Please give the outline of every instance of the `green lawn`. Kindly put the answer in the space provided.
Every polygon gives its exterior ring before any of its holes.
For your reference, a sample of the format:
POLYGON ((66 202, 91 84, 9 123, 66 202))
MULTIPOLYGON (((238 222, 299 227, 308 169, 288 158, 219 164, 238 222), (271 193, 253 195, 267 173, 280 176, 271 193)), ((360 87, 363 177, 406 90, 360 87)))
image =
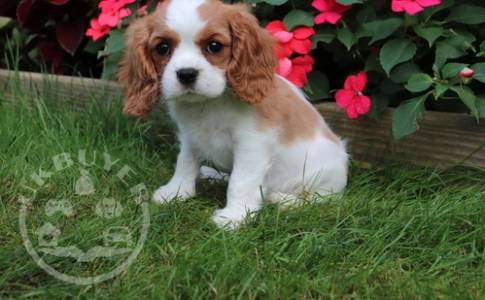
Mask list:
MULTIPOLYGON (((26 186, 37 189, 34 200, 27 205, 26 230, 35 247, 39 247, 35 232, 42 224, 49 222, 61 230, 59 245, 76 245, 85 250, 100 244, 100 236, 108 226, 129 226, 137 236, 141 222, 141 207, 130 195, 129 188, 142 181, 151 191, 169 179, 172 172, 177 147, 169 129, 152 130, 153 123, 130 120, 121 115, 119 106, 91 105, 88 114, 73 113, 66 108, 54 111, 41 101, 28 110, 19 98, 15 106, 0 101, 0 298, 165 299, 175 298, 184 299, 230 298, 251 299, 346 299, 353 298, 376 299, 433 299, 438 298, 485 299, 485 170, 441 170, 405 167, 397 165, 366 169, 352 166, 350 184, 342 199, 328 198, 319 203, 284 211, 273 205, 266 205, 255 219, 235 232, 221 231, 212 224, 210 218, 213 210, 224 205, 224 183, 199 183, 199 196, 186 202, 160 206, 149 203, 150 224, 145 244, 135 261, 117 277, 98 284, 83 286, 59 281, 39 267, 25 250, 19 228, 20 196, 34 195, 26 186), (107 218, 97 213, 96 204, 106 197, 115 199, 124 207, 119 216, 107 218), (45 206, 51 199, 70 199, 73 212, 67 217, 58 212, 48 216, 45 206), (87 171, 95 192, 85 195, 76 194, 78 180, 87 171), (52 157, 68 152, 73 162, 68 168, 57 170, 52 157), (54 173, 39 188, 30 176, 40 169, 54 173), (93 165, 83 166, 77 156, 84 149, 89 161, 95 150, 99 156, 93 165), (124 183, 116 177, 123 164, 133 169, 124 183), (103 152, 118 160, 109 171, 104 168, 103 152)), ((91 262, 78 262, 74 259, 43 254, 44 261, 55 269, 68 275, 86 277, 108 272, 127 256, 120 255, 110 259, 98 258, 91 262)))

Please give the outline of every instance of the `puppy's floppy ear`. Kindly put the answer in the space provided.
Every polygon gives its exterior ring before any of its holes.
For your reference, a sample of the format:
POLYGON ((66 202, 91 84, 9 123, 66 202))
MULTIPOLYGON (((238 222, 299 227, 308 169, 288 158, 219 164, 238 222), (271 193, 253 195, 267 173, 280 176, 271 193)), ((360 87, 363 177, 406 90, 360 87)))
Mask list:
POLYGON ((153 62, 148 46, 148 39, 153 29, 151 20, 151 16, 147 16, 133 22, 127 30, 125 37, 125 52, 120 64, 118 74, 118 78, 122 85, 125 93, 124 106, 123 111, 127 114, 138 116, 144 115, 151 111, 158 100, 159 94, 159 74, 153 62))
POLYGON ((274 39, 264 29, 260 27, 256 18, 250 13, 245 5, 233 5, 233 10, 230 16, 229 22, 232 36, 232 57, 227 72, 227 76, 233 91, 236 95, 244 101, 252 104, 262 101, 273 86, 274 72, 277 63, 273 50, 274 39))

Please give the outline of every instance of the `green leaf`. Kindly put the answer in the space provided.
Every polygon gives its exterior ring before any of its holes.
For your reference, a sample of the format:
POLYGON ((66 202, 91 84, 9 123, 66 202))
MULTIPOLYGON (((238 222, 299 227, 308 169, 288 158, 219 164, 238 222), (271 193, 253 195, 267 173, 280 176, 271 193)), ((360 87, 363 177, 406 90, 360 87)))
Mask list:
POLYGON ((327 98, 330 98, 329 89, 329 83, 328 79, 326 75, 318 71, 314 71, 309 74, 308 79, 308 84, 304 89, 308 96, 310 100, 314 101, 315 100, 319 100, 327 98))
POLYGON ((446 62, 449 59, 457 58, 463 56, 465 53, 465 51, 460 49, 445 41, 440 41, 436 43, 436 49, 435 60, 433 68, 436 71, 442 68, 442 67, 446 62))
POLYGON ((303 25, 312 27, 314 24, 314 18, 312 14, 303 10, 295 9, 293 10, 292 10, 284 17, 283 21, 286 26, 288 30, 292 30, 295 27, 303 25))
POLYGON ((485 7, 464 4, 457 6, 452 9, 450 14, 445 21, 453 21, 465 24, 471 24, 476 25, 485 22, 485 7))
POLYGON ((123 52, 115 52, 104 59, 103 65, 103 69, 102 73, 101 78, 105 80, 111 80, 115 78, 116 73, 118 69, 119 60, 121 59, 122 53, 123 52))
POLYGON ((405 87, 408 91, 417 93, 418 92, 422 92, 428 89, 433 83, 433 79, 427 74, 423 73, 419 73, 411 76, 407 83, 405 87))
POLYGON ((378 58, 378 54, 374 53, 370 53, 367 57, 364 70, 367 72, 371 71, 375 71, 381 73, 383 72, 382 66, 380 64, 378 58))
POLYGON ((120 52, 124 49, 124 40, 123 33, 119 30, 112 30, 107 40, 106 41, 106 50, 107 54, 113 53, 120 52))
POLYGON ((485 41, 482 41, 480 45, 480 51, 477 55, 477 57, 485 57, 485 41))
POLYGON ((259 2, 263 2, 267 3, 271 5, 275 5, 278 6, 284 4, 288 2, 288 0, 264 0, 262 1, 257 1, 259 2))
POLYGON ((358 4, 363 3, 363 0, 337 0, 336 2, 343 5, 347 5, 358 4))
POLYGON ((11 18, 5 17, 0 16, 0 29, 1 29, 10 23, 12 20, 11 18))
POLYGON ((405 91, 405 90, 402 84, 398 84, 387 78, 384 78, 379 85, 379 92, 383 94, 392 96, 394 99, 395 95, 392 94, 395 94, 400 92, 405 91))
POLYGON ((387 95, 383 94, 373 94, 371 97, 372 100, 371 105, 370 112, 369 110, 368 116, 373 119, 378 120, 384 111, 388 108, 389 102, 389 98, 387 95))
POLYGON ((412 62, 407 62, 399 65, 395 67, 392 71, 390 75, 390 78, 393 82, 398 83, 404 83, 408 81, 410 77, 414 74, 420 73, 422 72, 418 65, 412 62))
POLYGON ((485 118, 485 94, 481 94, 483 95, 478 95, 476 98, 476 104, 479 114, 479 115, 481 118, 485 118))
POLYGON ((353 44, 353 35, 351 31, 348 28, 344 27, 342 28, 340 28, 337 32, 337 38, 349 51, 353 44))
POLYGON ((476 97, 472 90, 468 87, 464 86, 453 86, 449 88, 456 93, 462 101, 470 110, 473 115, 474 115, 477 119, 479 115, 478 110, 476 104, 476 97))
POLYGON ((418 127, 417 119, 421 117, 425 112, 425 106, 424 104, 428 94, 420 96, 401 103, 395 110, 393 114, 392 123, 392 127, 393 135, 395 139, 399 139, 404 137, 417 131, 418 127))
POLYGON ((430 48, 432 47, 435 42, 443 33, 443 28, 438 26, 430 26, 426 27, 420 24, 417 25, 413 27, 413 28, 416 34, 427 41, 430 48))
POLYGON ((370 22, 362 25, 362 27, 364 32, 359 34, 361 36, 368 36, 372 38, 369 44, 373 44, 375 42, 386 38, 393 34, 402 24, 403 22, 401 18, 390 18, 392 19, 381 20, 370 22))
POLYGON ((421 13, 421 16, 426 20, 427 20, 433 16, 435 14, 439 12, 449 8, 455 5, 455 1, 453 0, 445 0, 439 5, 427 8, 421 13))
POLYGON ((442 67, 441 72, 442 77, 446 79, 456 77, 461 70, 467 66, 466 64, 458 63, 449 63, 445 65, 442 67))
POLYGON ((473 77, 474 79, 479 81, 483 83, 485 83, 485 63, 478 63, 471 66, 471 69, 475 71, 475 73, 473 77))
POLYGON ((383 68, 388 76, 393 67, 400 63, 410 60, 415 55, 416 49, 416 45, 411 41, 407 39, 393 39, 386 42, 382 48, 380 52, 380 61, 383 68))
POLYGON ((472 45, 477 39, 473 33, 467 30, 465 30, 461 28, 456 28, 452 31, 445 32, 448 37, 445 41, 450 44, 462 50, 467 50, 474 47, 472 45))
POLYGON ((450 86, 448 85, 443 84, 439 83, 436 83, 434 87, 434 90, 433 94, 435 99, 437 100, 447 91, 448 91, 450 86))
POLYGON ((316 34, 311 37, 312 42, 313 44, 313 48, 316 48, 318 43, 321 42, 328 44, 332 42, 335 38, 335 31, 333 30, 324 30, 321 29, 317 30, 316 34))

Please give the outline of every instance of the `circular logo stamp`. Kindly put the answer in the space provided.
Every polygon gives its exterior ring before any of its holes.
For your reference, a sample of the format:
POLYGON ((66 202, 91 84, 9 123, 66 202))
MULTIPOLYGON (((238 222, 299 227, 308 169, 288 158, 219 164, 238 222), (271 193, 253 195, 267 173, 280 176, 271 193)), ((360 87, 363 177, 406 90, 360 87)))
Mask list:
POLYGON ((24 185, 26 192, 19 196, 20 207, 19 216, 19 227, 25 248, 32 258, 44 271, 60 280, 80 285, 95 284, 112 278, 120 274, 132 264, 140 252, 146 239, 150 222, 148 195, 145 184, 132 180, 135 170, 115 159, 108 153, 99 153, 95 151, 89 154, 83 149, 74 154, 64 153, 53 156, 47 166, 33 173, 24 185))

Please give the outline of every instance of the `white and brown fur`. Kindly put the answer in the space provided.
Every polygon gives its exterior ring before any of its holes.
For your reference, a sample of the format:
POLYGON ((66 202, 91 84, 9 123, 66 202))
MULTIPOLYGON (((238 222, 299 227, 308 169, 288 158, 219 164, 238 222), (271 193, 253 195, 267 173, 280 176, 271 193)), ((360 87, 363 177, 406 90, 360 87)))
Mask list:
POLYGON ((209 161, 219 170, 229 173, 226 207, 215 211, 213 221, 220 226, 233 228, 244 221, 245 217, 261 208, 263 200, 277 202, 298 200, 302 193, 327 195, 340 192, 346 187, 348 158, 344 143, 329 128, 319 113, 306 99, 297 87, 274 73, 276 62, 272 49, 273 41, 245 6, 240 4, 231 5, 215 0, 166 0, 155 12, 135 21, 127 31, 127 49, 120 67, 119 77, 126 94, 124 110, 127 114, 140 116, 150 112, 161 96, 165 101, 170 115, 177 125, 180 147, 175 173, 169 182, 154 192, 153 199, 161 203, 193 197, 196 192, 196 179, 200 176, 215 174, 215 170, 200 166, 202 161, 209 161), (196 81, 188 87, 177 78, 177 71, 183 68, 192 68, 198 71, 196 81), (168 55, 161 55, 155 50, 161 41, 170 44, 171 50, 168 55), (214 40, 223 46, 219 52, 210 54, 206 46, 214 40))

